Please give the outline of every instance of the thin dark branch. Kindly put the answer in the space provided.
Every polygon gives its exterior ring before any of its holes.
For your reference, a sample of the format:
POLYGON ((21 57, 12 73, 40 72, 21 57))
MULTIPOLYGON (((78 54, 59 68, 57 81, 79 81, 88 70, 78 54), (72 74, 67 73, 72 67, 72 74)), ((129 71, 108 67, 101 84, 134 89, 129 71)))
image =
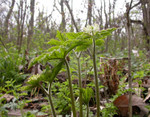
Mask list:
POLYGON ((141 2, 139 0, 139 2, 132 6, 130 9, 132 9, 140 4, 141 2))
POLYGON ((79 33, 79 30, 76 24, 72 11, 69 5, 67 0, 65 0, 65 4, 67 7, 70 13, 72 21, 75 27, 77 33, 78 31, 79 33))
POLYGON ((144 25, 144 23, 140 20, 134 20, 130 19, 131 23, 134 23, 144 25))

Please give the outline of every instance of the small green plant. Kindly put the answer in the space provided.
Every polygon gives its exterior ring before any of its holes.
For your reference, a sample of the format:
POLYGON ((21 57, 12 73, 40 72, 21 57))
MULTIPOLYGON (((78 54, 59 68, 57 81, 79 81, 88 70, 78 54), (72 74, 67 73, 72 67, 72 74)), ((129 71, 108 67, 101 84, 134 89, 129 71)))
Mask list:
POLYGON ((3 117, 7 117, 8 115, 8 111, 5 106, 4 101, 6 99, 0 99, 0 116, 3 117))
MULTIPOLYGON (((64 115, 69 115, 71 110, 71 105, 70 92, 67 90, 69 90, 68 85, 69 87, 68 81, 67 81, 60 83, 61 82, 56 82, 54 83, 52 88, 52 92, 55 96, 55 98, 53 98, 53 100, 55 108, 57 108, 57 112, 60 114, 66 116, 64 115)), ((77 97, 78 95, 78 91, 77 93, 78 89, 77 91, 77 85, 75 84, 73 84, 73 90, 76 95, 77 97)))
POLYGON ((106 103, 105 106, 105 108, 101 110, 102 114, 102 117, 112 117, 116 114, 117 114, 116 110, 118 109, 112 104, 114 103, 106 103))
POLYGON ((85 88, 82 89, 83 101, 86 105, 87 107, 86 106, 87 110, 87 112, 86 115, 87 113, 86 117, 89 117, 89 103, 90 99, 94 96, 94 92, 93 92, 92 88, 86 87, 88 88, 83 89, 85 88))
POLYGON ((17 84, 21 83, 26 79, 27 75, 20 73, 19 69, 19 65, 21 64, 22 57, 19 56, 19 54, 16 54, 16 51, 10 49, 15 49, 13 48, 8 49, 11 51, 9 53, 4 51, 0 50, 0 86, 4 86, 5 85, 5 81, 11 80, 15 80, 16 81, 15 84, 17 84))
POLYGON ((96 46, 101 46, 103 42, 103 38, 104 40, 108 35, 112 35, 110 34, 116 29, 114 28, 105 30, 99 31, 99 26, 96 24, 92 26, 86 26, 88 27, 84 28, 84 32, 88 35, 88 38, 85 40, 89 40, 87 41, 92 43, 92 57, 93 61, 94 75, 95 84, 96 96, 97 112, 97 117, 101 116, 100 115, 100 102, 99 89, 99 85, 98 76, 97 69, 96 54, 96 46))
POLYGON ((11 81, 6 81, 6 83, 5 87, 0 87, 0 93, 2 93, 2 94, 0 97, 4 96, 2 95, 8 94, 13 95, 14 97, 11 102, 7 103, 1 103, 6 99, 2 98, 1 98, 0 103, 1 107, 0 105, 1 109, 0 108, 1 112, 1 115, 6 114, 8 113, 6 112, 8 112, 6 108, 10 108, 12 110, 16 110, 17 108, 21 110, 20 111, 23 117, 24 112, 23 114, 23 109, 26 103, 31 102, 28 100, 29 101, 25 100, 20 100, 20 96, 24 96, 28 95, 25 93, 21 93, 22 90, 21 89, 22 85, 21 84, 19 85, 15 85, 15 82, 17 81, 9 80, 11 81), (4 92, 5 94, 3 94, 4 92))

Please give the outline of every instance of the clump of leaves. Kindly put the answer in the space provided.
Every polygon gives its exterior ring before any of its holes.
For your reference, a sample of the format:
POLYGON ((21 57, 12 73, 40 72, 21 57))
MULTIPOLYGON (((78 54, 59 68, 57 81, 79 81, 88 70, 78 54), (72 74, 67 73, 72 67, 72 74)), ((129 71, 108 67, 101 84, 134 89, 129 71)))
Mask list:
POLYGON ((90 99, 94 96, 94 93, 92 88, 87 87, 87 88, 84 89, 83 87, 82 92, 83 97, 82 95, 83 99, 83 102, 86 104, 87 108, 87 117, 89 117, 89 103, 90 99))
POLYGON ((116 113, 117 115, 117 110, 116 112, 117 109, 114 105, 113 103, 106 103, 105 106, 105 108, 101 110, 102 116, 105 117, 113 117, 116 113))
MULTIPOLYGON (((20 54, 15 54, 17 53, 16 51, 14 52, 13 50, 12 54, 10 50, 10 53, 6 52, 1 50, 0 53, 1 51, 0 58, 0 85, 3 86, 5 85, 5 81, 11 80, 15 80, 16 81, 15 84, 17 84, 21 83, 25 80, 27 75, 25 75, 21 73, 20 74, 19 67, 20 63, 21 65, 22 58, 18 55, 20 54)), ((11 51, 11 48, 10 49, 11 51)))
MULTIPOLYGON (((0 97, 0 106, 1 104, 0 108, 1 112, 0 111, 1 115, 5 114, 6 116, 8 111, 7 110, 8 108, 12 110, 16 110, 17 108, 20 109, 22 115, 24 114, 23 111, 23 109, 26 103, 31 102, 28 100, 20 100, 20 97, 23 96, 28 95, 25 93, 21 93, 22 90, 21 89, 22 85, 21 84, 19 85, 15 85, 15 82, 17 82, 12 80, 10 81, 6 81, 6 83, 5 87, 0 87, 0 93, 2 93, 2 95, 0 97), (3 102, 4 100, 8 100, 6 99, 4 99, 3 96, 5 95, 8 94, 12 95, 12 102, 10 99, 10 102, 4 103, 3 102), (3 94, 4 93, 6 94, 3 94)), ((4 98, 10 97, 9 95, 6 97, 4 98)))

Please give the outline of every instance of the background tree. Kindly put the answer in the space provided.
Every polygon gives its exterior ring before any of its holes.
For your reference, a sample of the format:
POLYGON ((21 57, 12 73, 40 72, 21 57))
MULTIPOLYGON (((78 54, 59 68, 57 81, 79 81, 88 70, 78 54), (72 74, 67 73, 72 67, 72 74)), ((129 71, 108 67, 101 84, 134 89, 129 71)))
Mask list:
POLYGON ((28 32, 27 46, 27 50, 31 49, 30 48, 30 44, 33 36, 34 28, 34 21, 35 7, 35 0, 31 0, 30 3, 30 9, 31 15, 29 23, 28 32))
POLYGON ((12 2, 8 12, 5 19, 4 26, 4 32, 3 37, 8 37, 8 32, 9 20, 13 11, 14 6, 15 4, 15 0, 12 0, 12 2))
POLYGON ((25 21, 27 9, 27 2, 22 0, 20 0, 19 4, 17 4, 18 10, 15 14, 14 12, 14 16, 16 20, 17 24, 17 45, 18 53, 22 52, 21 51, 23 40, 23 36, 25 32, 24 25, 25 25, 25 21))
POLYGON ((64 11, 64 0, 61 0, 60 2, 61 10, 62 20, 61 21, 60 30, 64 32, 66 27, 65 12, 64 11))

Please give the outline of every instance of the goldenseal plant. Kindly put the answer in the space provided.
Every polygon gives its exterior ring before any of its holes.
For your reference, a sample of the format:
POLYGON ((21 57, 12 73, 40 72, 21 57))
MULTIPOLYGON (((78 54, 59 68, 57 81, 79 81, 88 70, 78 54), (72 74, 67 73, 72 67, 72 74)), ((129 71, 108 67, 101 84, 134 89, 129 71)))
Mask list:
MULTIPOLYGON (((66 33, 62 33, 59 31, 57 31, 56 39, 51 39, 48 43, 50 46, 50 48, 37 57, 32 60, 29 66, 29 68, 38 63, 44 63, 48 62, 57 61, 57 63, 55 64, 53 69, 47 68, 46 69, 42 74, 38 75, 34 75, 29 78, 28 87, 32 88, 39 87, 41 88, 48 98, 50 103, 53 116, 56 117, 56 115, 54 107, 52 101, 51 86, 56 76, 61 70, 64 66, 65 66, 67 73, 69 88, 71 104, 71 108, 73 115, 73 117, 76 117, 76 111, 74 94, 72 86, 72 77, 70 69, 69 61, 67 60, 68 56, 73 50, 79 54, 77 54, 78 64, 78 72, 81 73, 80 65, 80 61, 79 59, 81 55, 81 52, 86 50, 92 46, 93 58, 92 56, 94 69, 95 85, 96 92, 97 112, 97 117, 99 117, 100 113, 99 94, 98 78, 97 74, 96 61, 96 46, 101 46, 104 42, 103 38, 104 39, 109 35, 116 29, 111 29, 103 30, 99 31, 99 28, 97 24, 92 25, 94 26, 88 26, 84 28, 83 32, 78 32, 76 33, 72 32, 66 33), (44 88, 44 82, 46 82, 49 84, 48 88, 44 88)), ((82 101, 80 101, 80 113, 82 113, 82 105, 81 107, 82 101)), ((81 74, 79 74, 80 79, 81 81, 81 74)), ((81 87, 81 82, 79 88, 80 89, 81 87)), ((82 97, 84 96, 79 96, 82 97)))
POLYGON ((109 35, 111 35, 111 32, 115 30, 115 28, 111 29, 110 29, 99 31, 99 27, 98 24, 95 24, 92 26, 89 25, 83 29, 84 32, 89 35, 89 39, 92 40, 92 56, 93 62, 94 72, 95 88, 96 97, 97 113, 97 117, 101 116, 100 115, 100 101, 99 90, 99 86, 98 75, 97 70, 96 55, 96 45, 101 45, 103 43, 103 39, 104 39, 109 35))

